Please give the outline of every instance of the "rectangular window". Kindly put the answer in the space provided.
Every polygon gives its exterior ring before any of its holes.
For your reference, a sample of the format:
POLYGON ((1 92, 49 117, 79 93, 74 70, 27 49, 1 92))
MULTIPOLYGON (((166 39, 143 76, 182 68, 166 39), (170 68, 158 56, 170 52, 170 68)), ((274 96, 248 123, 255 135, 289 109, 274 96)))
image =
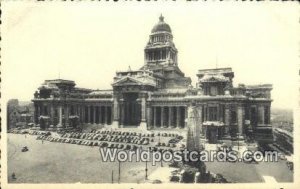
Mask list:
POLYGON ((237 123, 237 114, 235 110, 231 111, 231 123, 237 123))
POLYGON ((44 107, 44 115, 47 116, 48 114, 48 106, 46 104, 44 107))
POLYGON ((218 94, 218 91, 216 86, 211 86, 210 89, 210 95, 215 96, 218 94))
POLYGON ((217 121, 217 107, 209 107, 209 121, 217 121))
POLYGON ((270 110, 268 106, 265 106, 264 109, 264 120, 265 118, 264 123, 266 124, 270 124, 270 110))

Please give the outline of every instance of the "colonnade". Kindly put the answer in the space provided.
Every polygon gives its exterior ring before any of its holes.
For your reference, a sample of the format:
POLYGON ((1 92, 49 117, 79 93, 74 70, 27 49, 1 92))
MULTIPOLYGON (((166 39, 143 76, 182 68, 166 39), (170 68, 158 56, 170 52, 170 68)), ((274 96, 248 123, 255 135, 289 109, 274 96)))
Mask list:
POLYGON ((152 127, 157 128, 161 127, 161 128, 165 127, 172 128, 184 128, 186 123, 185 124, 185 120, 187 117, 187 107, 183 106, 153 106, 148 110, 150 111, 148 119, 149 119, 148 122, 152 127))
POLYGON ((84 113, 84 123, 97 124, 111 124, 112 120, 112 108, 111 106, 103 105, 92 105, 88 106, 85 106, 84 113))

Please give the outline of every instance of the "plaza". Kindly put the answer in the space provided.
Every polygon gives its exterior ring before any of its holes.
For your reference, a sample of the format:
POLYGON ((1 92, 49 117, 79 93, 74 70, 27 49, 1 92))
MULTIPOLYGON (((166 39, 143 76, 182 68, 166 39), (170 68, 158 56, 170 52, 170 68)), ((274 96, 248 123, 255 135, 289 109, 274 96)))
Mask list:
MULTIPOLYGON (((80 145, 65 143, 59 143, 37 140, 37 136, 33 135, 13 134, 8 133, 8 182, 13 183, 75 183, 79 182, 84 183, 112 183, 112 170, 114 183, 118 183, 119 162, 104 162, 100 160, 99 147, 84 146, 80 145), (30 150, 26 152, 21 152, 22 146, 27 146, 30 150), (17 178, 14 181, 11 177, 14 172, 17 178)), ((238 162, 233 163, 227 162, 209 162, 205 163, 210 172, 222 174, 226 179, 232 182, 245 183, 264 182, 263 176, 271 176, 278 182, 293 182, 293 174, 288 168, 285 161, 281 160, 278 162, 261 162, 257 164, 238 162)), ((120 183, 141 183, 145 182, 145 162, 121 162, 121 172, 120 183)), ((169 170, 168 163, 164 163, 162 168, 160 163, 153 167, 149 162, 148 167, 148 175, 149 179, 159 179, 160 175, 160 170, 166 172, 169 170)), ((167 181, 168 173, 165 178, 160 178, 160 180, 167 181)))

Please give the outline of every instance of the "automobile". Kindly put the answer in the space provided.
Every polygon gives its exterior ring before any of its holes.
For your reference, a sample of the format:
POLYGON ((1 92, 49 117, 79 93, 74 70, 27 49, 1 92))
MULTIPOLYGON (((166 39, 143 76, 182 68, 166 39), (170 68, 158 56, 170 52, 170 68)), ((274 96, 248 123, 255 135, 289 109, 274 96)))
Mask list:
POLYGON ((130 150, 131 149, 131 145, 127 144, 126 146, 126 150, 130 150))
POLYGON ((170 182, 179 182, 180 181, 180 177, 176 175, 172 175, 171 177, 170 175, 170 182))
POLYGON ((134 151, 137 150, 137 146, 133 145, 132 144, 130 150, 134 151))
POLYGON ((21 152, 25 152, 29 151, 28 147, 26 146, 24 146, 21 150, 21 152))
POLYGON ((143 140, 145 141, 141 143, 144 145, 148 145, 149 144, 149 140, 143 140))
POLYGON ((105 142, 98 142, 98 146, 99 146, 103 148, 108 146, 109 145, 105 142))
POLYGON ((120 149, 124 150, 127 150, 127 146, 125 145, 122 145, 124 146, 120 149))
POLYGON ((154 145, 158 147, 159 146, 161 146, 161 144, 162 143, 158 142, 154 145))
POLYGON ((173 138, 169 140, 168 143, 172 144, 180 142, 179 141, 179 140, 175 138, 173 138))
POLYGON ((78 140, 76 144, 80 145, 82 142, 81 140, 78 140))
POLYGON ((280 153, 278 153, 278 157, 282 160, 287 160, 287 159, 284 154, 280 153))

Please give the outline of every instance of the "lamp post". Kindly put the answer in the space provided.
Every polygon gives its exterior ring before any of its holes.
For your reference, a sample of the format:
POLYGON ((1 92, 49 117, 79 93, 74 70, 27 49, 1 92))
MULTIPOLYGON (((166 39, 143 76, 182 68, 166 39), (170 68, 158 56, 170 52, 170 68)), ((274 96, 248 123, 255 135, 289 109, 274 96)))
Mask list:
POLYGON ((121 162, 119 160, 119 173, 118 182, 120 185, 121 172, 121 162))
POLYGON ((148 171, 147 162, 146 160, 145 174, 145 180, 148 180, 148 173, 147 175, 148 171))

